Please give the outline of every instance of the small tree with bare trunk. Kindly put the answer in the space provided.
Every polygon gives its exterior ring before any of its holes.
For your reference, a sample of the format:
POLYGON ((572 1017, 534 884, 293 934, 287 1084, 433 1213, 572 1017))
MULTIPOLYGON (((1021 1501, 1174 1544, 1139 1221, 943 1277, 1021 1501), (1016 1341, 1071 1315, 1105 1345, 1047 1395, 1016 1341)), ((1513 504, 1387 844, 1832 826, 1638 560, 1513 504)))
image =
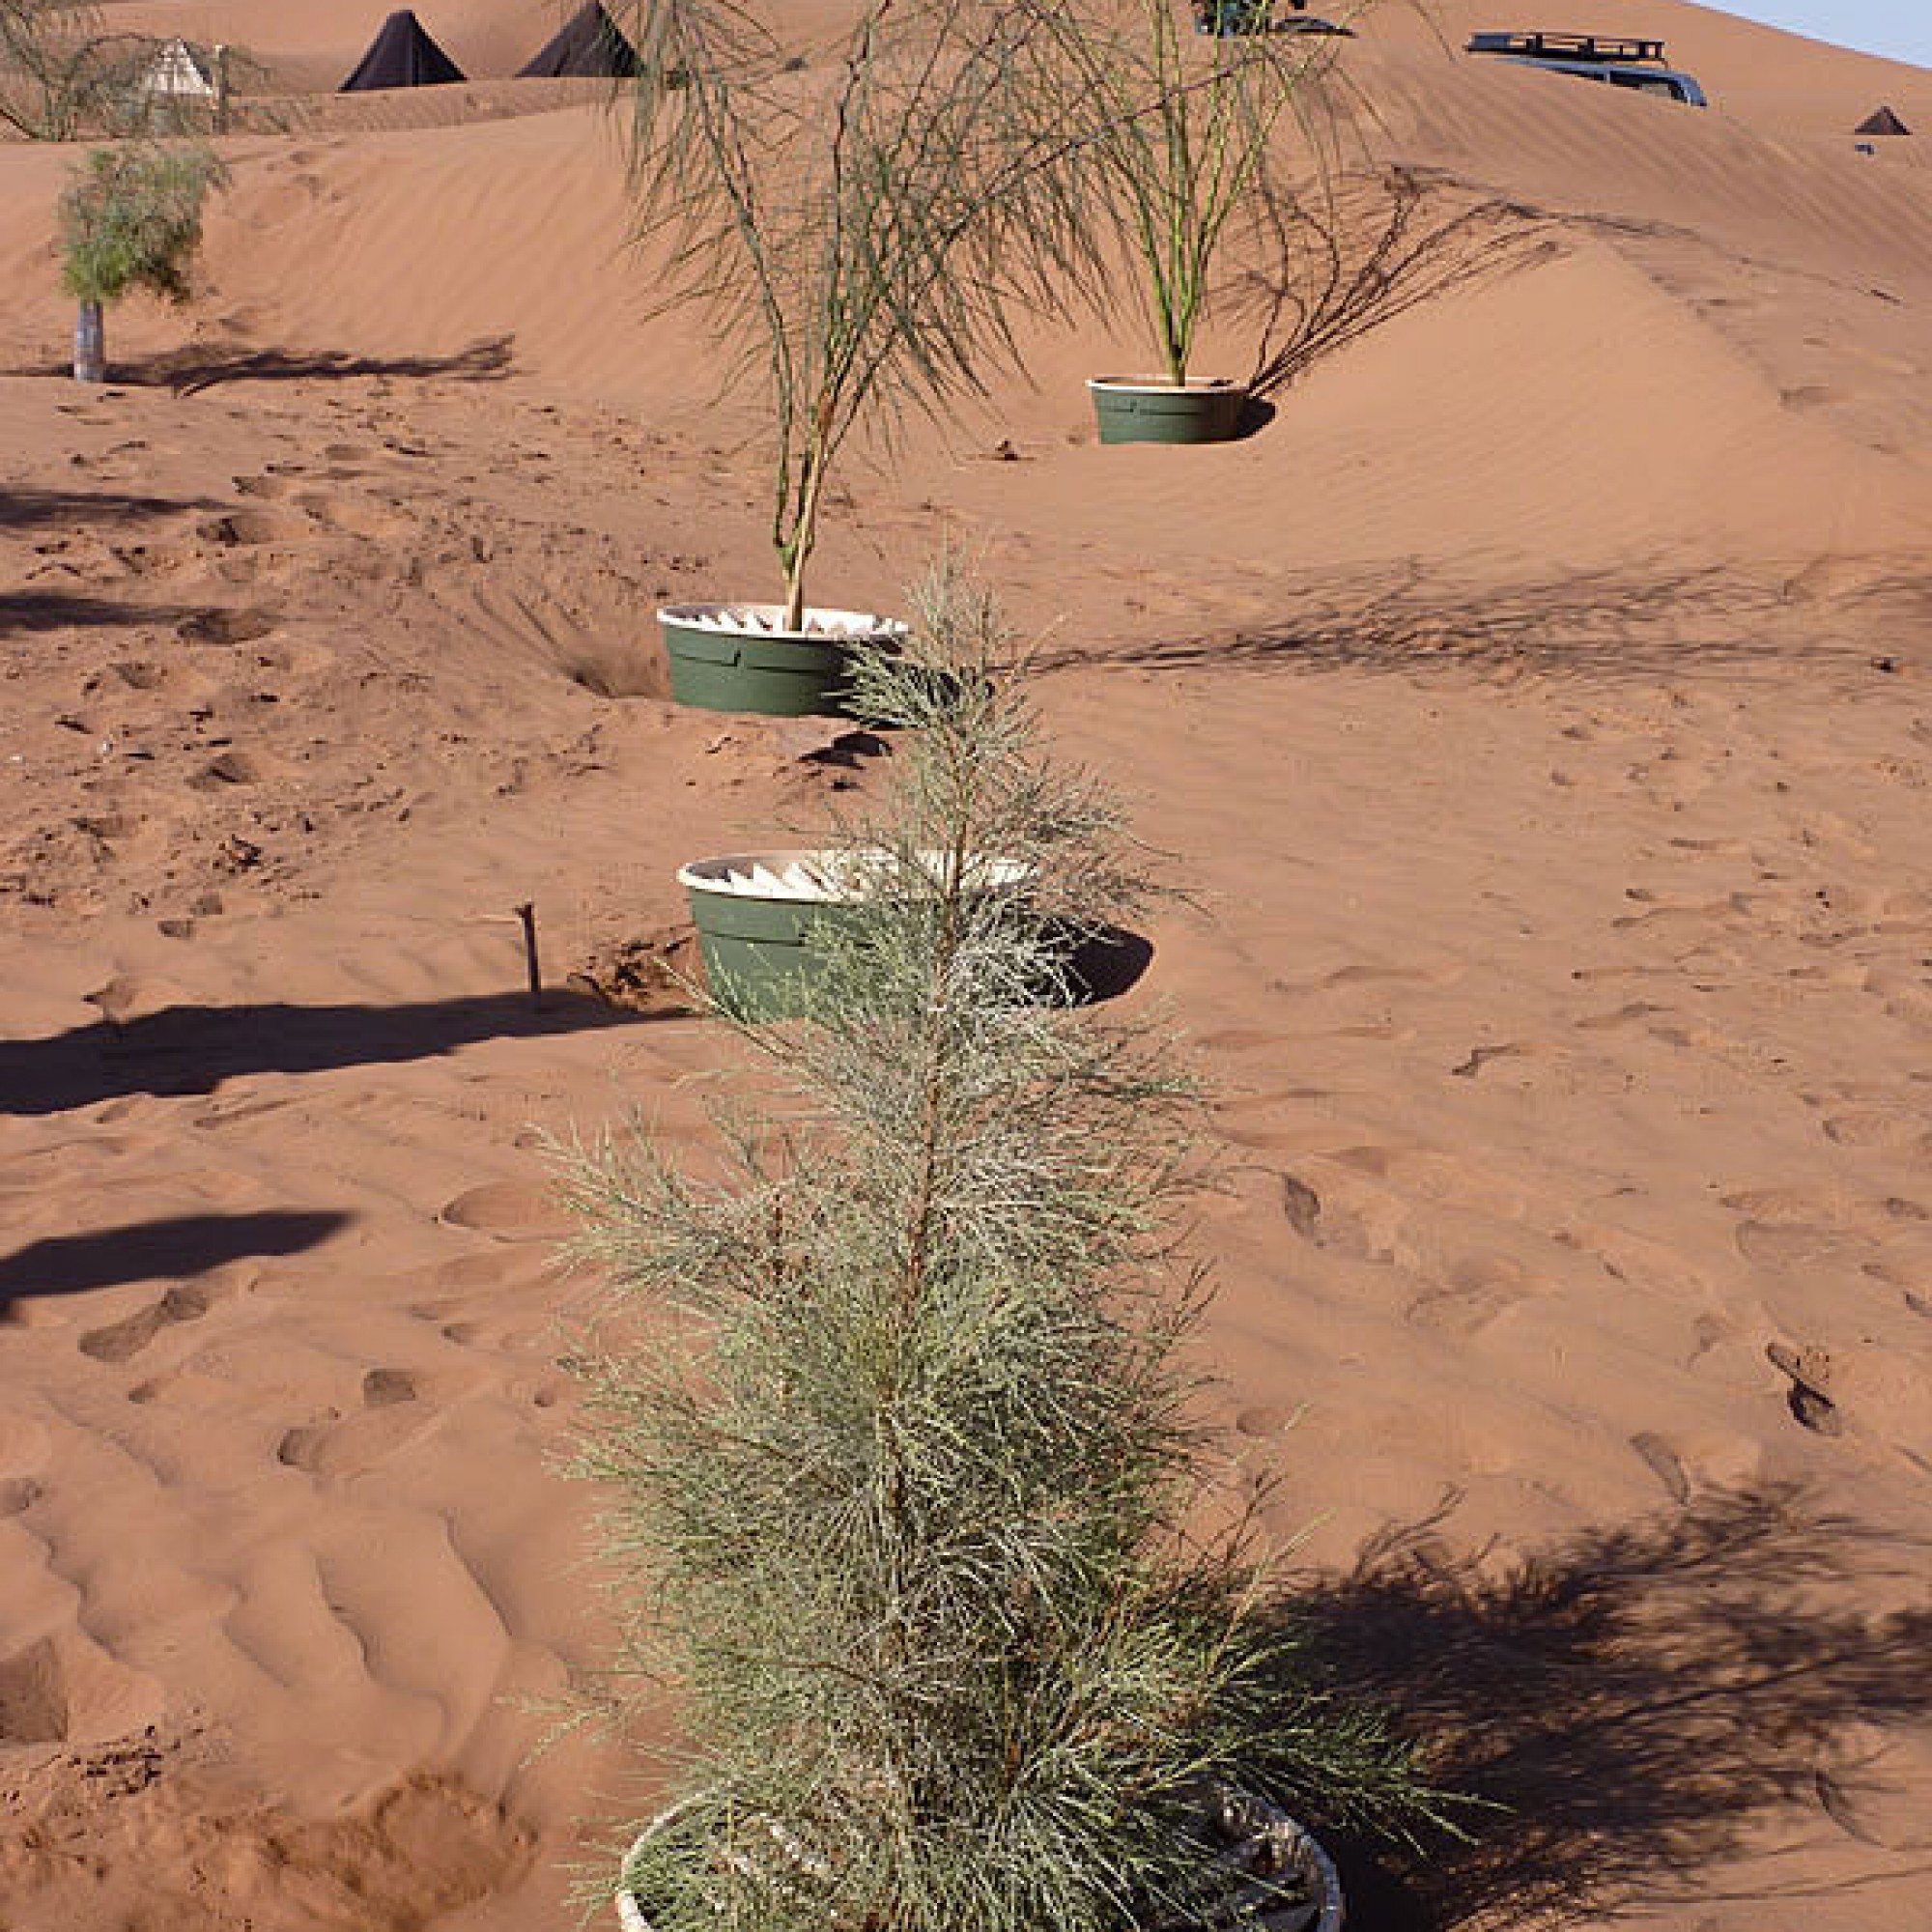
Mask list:
POLYGON ((773 539, 783 579, 788 630, 804 621, 805 585, 833 468, 857 430, 893 427, 908 409, 937 412, 980 384, 988 363, 1017 355, 1008 316, 1017 300, 1058 306, 1061 277, 1090 258, 1069 133, 1060 122, 1061 55, 1049 10, 1023 0, 867 0, 831 49, 815 62, 794 54, 769 20, 737 0, 640 0, 626 21, 641 61, 632 118, 631 166, 640 235, 669 242, 669 301, 698 303, 738 352, 741 375, 764 387, 773 422, 773 539))
POLYGON ((203 213, 208 193, 226 180, 225 167, 207 148, 134 144, 91 152, 65 192, 60 207, 66 287, 78 299, 73 374, 78 382, 105 381, 104 306, 136 290, 146 290, 177 303, 188 299, 189 275, 201 242, 203 213))

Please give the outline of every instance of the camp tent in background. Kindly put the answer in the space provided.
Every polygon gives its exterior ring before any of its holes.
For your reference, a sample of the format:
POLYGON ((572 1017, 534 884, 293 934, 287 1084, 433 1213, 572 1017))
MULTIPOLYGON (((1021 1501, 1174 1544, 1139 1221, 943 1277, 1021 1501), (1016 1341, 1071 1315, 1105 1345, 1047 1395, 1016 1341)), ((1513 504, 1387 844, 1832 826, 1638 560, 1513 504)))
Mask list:
POLYGON ((180 99, 213 99, 217 92, 213 77, 184 40, 176 38, 161 45, 141 81, 142 90, 150 95, 180 99))
POLYGON ((1909 134, 1910 130, 1890 106, 1880 106, 1852 131, 1860 135, 1878 135, 1896 136, 1909 134))
POLYGON ((455 83, 466 80, 466 76, 422 26, 412 12, 404 10, 387 16, 364 55, 339 91, 350 92, 455 83))
POLYGON ((632 45, 597 0, 589 0, 518 73, 523 77, 634 77, 639 72, 639 62, 632 45))

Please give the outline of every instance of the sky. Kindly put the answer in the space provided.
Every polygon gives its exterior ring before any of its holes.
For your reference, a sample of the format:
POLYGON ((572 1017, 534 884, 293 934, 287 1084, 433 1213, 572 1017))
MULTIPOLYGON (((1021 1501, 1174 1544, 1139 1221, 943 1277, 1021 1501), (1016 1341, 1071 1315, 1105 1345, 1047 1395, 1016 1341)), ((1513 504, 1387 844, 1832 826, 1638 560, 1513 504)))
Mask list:
POLYGON ((1842 45, 1932 68, 1932 0, 1702 0, 1717 10, 1842 45))

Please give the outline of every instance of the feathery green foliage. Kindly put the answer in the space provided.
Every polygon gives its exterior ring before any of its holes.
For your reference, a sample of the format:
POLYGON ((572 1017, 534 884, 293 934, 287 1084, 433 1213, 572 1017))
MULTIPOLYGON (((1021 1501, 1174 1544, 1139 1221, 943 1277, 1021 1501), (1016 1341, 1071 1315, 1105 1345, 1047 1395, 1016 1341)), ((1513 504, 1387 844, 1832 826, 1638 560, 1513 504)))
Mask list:
POLYGON ((1241 1546, 1200 1548, 1184 1533, 1205 1456, 1183 1348, 1202 1307, 1203 1279, 1175 1254, 1175 1214, 1196 1181, 1187 1120, 1196 1100, 1154 1034, 1039 995, 1066 981, 1070 945, 1146 907, 1151 893, 1104 789, 1049 762, 1009 661, 1013 643, 987 598, 943 569, 919 594, 917 634, 902 654, 862 650, 856 668, 862 713, 903 724, 887 797, 839 832, 878 857, 870 918, 835 933, 806 1021, 739 1031, 755 1061, 760 1107, 727 1125, 722 1178, 678 1169, 645 1136, 579 1152, 570 1169, 584 1252, 609 1265, 615 1296, 581 1364, 593 1395, 582 1470, 609 1486, 608 1539, 636 1671, 679 1692, 687 1747, 674 1812, 636 1849, 623 1878, 660 1932, 1100 1932, 1163 1923, 1228 1881, 1202 1846, 1203 1792, 1232 1780, 1317 1818, 1396 1822, 1428 1807, 1406 1755, 1371 1717, 1333 1704, 1313 1681, 1293 1620, 1241 1546), (995 859, 1029 868, 1023 893, 992 884, 995 859))
MULTIPOLYGON (((1264 32, 1203 38, 1185 29, 1174 0, 1085 0, 1052 12, 1071 87, 1066 117, 1090 129, 1090 161, 1100 188, 1092 198, 1139 272, 1137 290, 1171 382, 1185 383, 1196 332, 1209 299, 1221 246, 1237 221, 1260 221, 1289 192, 1276 162, 1285 122, 1320 133, 1318 119, 1305 115, 1313 85, 1332 70, 1335 42, 1325 36, 1264 32)), ((1318 138, 1311 147, 1318 163, 1326 152, 1318 138)))
POLYGON ((110 302, 138 288, 179 302, 188 298, 190 271, 201 242, 203 211, 209 191, 226 181, 226 169, 210 150, 194 145, 172 147, 132 144, 91 152, 63 196, 60 206, 66 287, 83 302, 110 302))
POLYGON ((1023 0, 870 0, 819 61, 791 54, 769 20, 741 0, 636 0, 624 21, 640 59, 631 128, 631 169, 639 234, 668 238, 672 300, 701 305, 739 353, 745 377, 770 385, 775 482, 772 537, 784 577, 790 625, 798 624, 830 467, 861 424, 891 431, 907 408, 935 412, 980 385, 987 363, 1015 354, 1007 316, 1015 300, 1056 300, 1056 276, 1087 254, 1086 224, 1068 192, 1066 130, 1054 119, 1062 94, 1051 11, 1023 0))

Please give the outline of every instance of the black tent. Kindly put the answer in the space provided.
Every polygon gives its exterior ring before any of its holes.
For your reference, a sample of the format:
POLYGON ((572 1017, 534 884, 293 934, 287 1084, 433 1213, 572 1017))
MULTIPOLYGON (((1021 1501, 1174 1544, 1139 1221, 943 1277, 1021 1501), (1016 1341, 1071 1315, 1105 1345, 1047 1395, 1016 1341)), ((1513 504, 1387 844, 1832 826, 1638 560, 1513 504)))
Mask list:
POLYGON ((1856 128, 1853 131, 1860 135, 1907 135, 1910 130, 1890 106, 1881 106, 1856 128))
POLYGON ((518 73, 523 77, 635 77, 640 67, 636 51, 598 0, 589 0, 518 73))
POLYGON ((463 82, 467 77, 423 27, 412 12, 405 10, 388 15, 357 65, 339 90, 344 93, 463 82))

